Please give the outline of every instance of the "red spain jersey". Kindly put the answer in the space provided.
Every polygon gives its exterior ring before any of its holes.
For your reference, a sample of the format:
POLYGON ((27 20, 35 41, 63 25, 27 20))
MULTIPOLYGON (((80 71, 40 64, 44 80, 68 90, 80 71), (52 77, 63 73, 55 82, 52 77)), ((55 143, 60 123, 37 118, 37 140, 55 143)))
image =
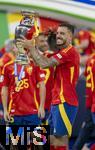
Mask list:
POLYGON ((45 78, 46 92, 46 98, 45 105, 45 109, 50 110, 51 103, 52 97, 52 91, 54 83, 54 68, 53 67, 49 67, 51 68, 44 69, 45 73, 45 78))
MULTIPOLYGON (((40 81, 44 81, 45 80, 45 76, 43 71, 38 67, 36 66, 32 63, 30 65, 26 66, 25 67, 22 75, 22 79, 19 81, 18 86, 16 86, 14 72, 14 62, 12 63, 6 64, 4 68, 4 80, 3 85, 8 86, 9 88, 9 112, 14 115, 24 115, 35 114, 39 111, 38 110, 39 105, 36 97, 36 93, 37 85, 40 81)), ((17 64, 17 69, 19 75, 21 69, 21 65, 17 64)))
POLYGON ((95 113, 95 61, 94 59, 94 63, 92 67, 93 80, 92 90, 93 88, 92 97, 92 102, 91 100, 92 103, 91 108, 91 112, 95 113))
MULTIPOLYGON (((44 71, 45 75, 45 81, 44 81, 46 88, 46 94, 45 105, 45 109, 50 110, 51 103, 52 97, 52 91, 54 83, 54 67, 50 67, 46 69, 41 69, 44 71)), ((45 53, 44 54, 40 53, 43 55, 47 57, 49 57, 53 55, 53 52, 45 51, 45 53)), ((38 95, 39 91, 39 87, 37 90, 37 96, 39 100, 39 93, 38 95)), ((39 101, 40 103, 40 100, 39 101)))
MULTIPOLYGON (((45 69, 41 69, 44 71, 45 77, 44 84, 45 82, 46 89, 46 93, 45 104, 45 108, 46 110, 50 110, 51 103, 52 99, 52 91, 54 83, 54 68, 52 67, 45 69)), ((37 89, 37 93, 36 91, 37 95, 37 98, 40 104, 39 90, 39 86, 37 89)))
MULTIPOLYGON (((46 92, 46 98, 45 105, 45 109, 50 110, 51 103, 52 97, 52 91, 54 84, 54 67, 50 67, 46 69, 44 69, 45 73, 45 78, 46 92)), ((53 52, 46 51, 44 55, 47 57, 51 57, 53 54, 53 52)))
POLYGON ((88 54, 88 55, 93 53, 95 50, 95 42, 94 44, 95 40, 93 43, 93 37, 91 33, 89 31, 81 30, 79 33, 78 37, 79 39, 80 44, 82 42, 80 41, 87 40, 89 41, 89 43, 88 47, 83 50, 83 54, 88 54))
POLYGON ((57 65, 56 68, 54 78, 54 87, 52 93, 52 103, 53 105, 62 103, 66 102, 71 105, 77 106, 78 105, 78 101, 76 91, 75 89, 76 85, 79 75, 79 54, 75 48, 71 45, 70 44, 67 48, 63 49, 61 49, 58 53, 53 56, 59 63, 58 67, 57 65))
POLYGON ((90 58, 87 63, 86 68, 85 74, 86 76, 86 107, 91 109, 92 112, 95 112, 95 52, 90 58))
POLYGON ((92 95, 94 88, 93 74, 92 69, 95 62, 95 54, 94 52, 88 60, 86 64, 85 72, 86 82, 86 107, 91 109, 92 105, 92 95))
POLYGON ((14 61, 15 57, 14 58, 13 54, 9 53, 6 52, 0 59, 0 76, 2 74, 2 70, 5 64, 10 61, 14 61))
POLYGON ((2 81, 2 71, 5 64, 10 61, 12 61, 16 58, 10 53, 4 53, 4 54, 0 59, 0 104, 1 102, 1 95, 2 81))

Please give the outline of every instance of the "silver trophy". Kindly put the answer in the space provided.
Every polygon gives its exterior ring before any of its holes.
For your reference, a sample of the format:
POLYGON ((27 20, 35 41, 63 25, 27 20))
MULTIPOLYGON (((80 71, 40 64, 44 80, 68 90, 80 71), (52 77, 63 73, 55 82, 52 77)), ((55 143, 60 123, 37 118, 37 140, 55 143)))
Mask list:
POLYGON ((26 51, 18 40, 19 39, 23 37, 21 36, 23 36, 28 39, 31 40, 33 35, 36 33, 35 22, 36 18, 37 20, 38 15, 37 13, 28 11, 22 11, 21 13, 23 17, 21 21, 20 20, 20 24, 16 27, 15 32, 15 37, 16 45, 18 49, 18 56, 16 60, 16 61, 21 63, 24 64, 28 64, 29 62, 28 56, 26 55, 26 51))

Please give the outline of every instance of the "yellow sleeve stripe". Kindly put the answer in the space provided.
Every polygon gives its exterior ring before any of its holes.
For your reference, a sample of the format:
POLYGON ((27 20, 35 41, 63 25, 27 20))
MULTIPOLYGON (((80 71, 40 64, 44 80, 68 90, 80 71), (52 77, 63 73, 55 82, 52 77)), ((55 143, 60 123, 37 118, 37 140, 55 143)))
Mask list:
POLYGON ((87 73, 89 73, 87 77, 86 78, 86 87, 91 87, 92 92, 94 89, 94 83, 92 70, 91 66, 88 66, 87 69, 87 73), (90 79, 90 83, 89 81, 90 79))
POLYGON ((91 88, 93 92, 94 89, 94 83, 92 71, 91 72, 91 81, 92 85, 91 88))
POLYGON ((63 52, 66 53, 72 48, 72 47, 71 43, 67 48, 63 49, 63 52))
POLYGON ((60 95, 60 99, 63 104, 65 101, 65 99, 63 95, 63 79, 61 79, 61 86, 60 95))
POLYGON ((12 96, 12 95, 11 93, 10 100, 8 108, 8 111, 10 114, 11 110, 13 101, 12 96))
POLYGON ((50 76, 50 70, 48 69, 44 69, 46 73, 45 78, 45 82, 44 80, 45 84, 46 84, 50 76))
POLYGON ((36 92, 34 90, 34 99, 36 106, 36 107, 38 111, 39 106, 36 96, 36 92))
POLYGON ((74 76, 74 66, 72 67, 70 67, 70 74, 71 80, 70 78, 71 83, 72 83, 74 76))
POLYGON ((10 61, 4 65, 3 69, 2 70, 2 74, 4 74, 4 71, 5 67, 6 67, 14 62, 13 60, 11 61, 10 61))

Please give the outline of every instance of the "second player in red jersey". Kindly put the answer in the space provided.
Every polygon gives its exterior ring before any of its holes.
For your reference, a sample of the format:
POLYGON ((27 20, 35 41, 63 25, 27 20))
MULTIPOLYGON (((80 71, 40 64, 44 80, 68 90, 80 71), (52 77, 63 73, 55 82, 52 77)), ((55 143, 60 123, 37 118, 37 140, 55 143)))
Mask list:
POLYGON ((79 47, 83 49, 82 55, 85 55, 83 54, 88 55, 89 55, 93 53, 95 50, 95 43, 93 41, 94 37, 93 39, 91 32, 88 30, 81 30, 80 32, 79 30, 78 36, 80 45, 79 43, 79 47))
POLYGON ((9 110, 11 114, 16 115, 25 115, 34 114, 38 113, 38 109, 39 107, 38 102, 36 98, 36 94, 37 84, 42 81, 45 80, 45 76, 43 72, 41 71, 40 71, 39 67, 36 67, 33 63, 33 61, 30 65, 26 66, 23 72, 22 78, 21 82, 20 80, 17 86, 15 82, 15 78, 14 71, 15 65, 17 65, 18 70, 18 74, 19 74, 22 67, 22 65, 18 64, 15 64, 14 62, 12 63, 6 64, 6 66, 4 68, 4 81, 3 86, 7 86, 8 87, 10 92, 9 93, 9 110))
MULTIPOLYGON (((9 123, 12 115, 13 123, 16 124, 21 124, 21 125, 25 124, 36 125, 40 124, 40 118, 44 118, 45 114, 44 107, 46 91, 44 82, 45 78, 45 75, 43 71, 37 66, 35 66, 34 62, 29 59, 31 58, 27 55, 28 49, 26 50, 23 48, 21 42, 20 44, 17 38, 24 34, 23 33, 21 29, 25 30, 25 34, 30 28, 26 30, 26 24, 22 25, 21 22, 19 26, 18 25, 15 31, 15 42, 17 49, 18 53, 14 61, 5 65, 3 71, 3 78, 4 78, 2 82, 3 82, 2 93, 2 99, 4 110, 4 117, 5 121, 9 121, 9 123), (38 104, 38 101, 36 97, 36 91, 38 84, 39 86, 39 92, 40 100, 40 104, 38 104)), ((26 20, 25 24, 27 22, 27 18, 26 20)), ((29 17, 30 21, 32 20, 29 17)), ((31 28, 32 30, 32 25, 31 28)))

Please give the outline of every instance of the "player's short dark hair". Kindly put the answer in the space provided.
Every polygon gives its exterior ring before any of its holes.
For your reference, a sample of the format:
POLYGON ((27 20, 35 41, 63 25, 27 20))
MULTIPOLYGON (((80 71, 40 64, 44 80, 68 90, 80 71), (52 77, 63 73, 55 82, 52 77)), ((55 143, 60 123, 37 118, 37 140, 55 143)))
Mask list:
POLYGON ((75 29, 74 25, 68 23, 68 22, 64 22, 60 24, 59 27, 67 27, 70 31, 73 35, 74 33, 74 29, 75 29))
POLYGON ((48 42, 50 49, 50 50, 55 51, 57 49, 56 44, 56 33, 53 31, 52 30, 49 34, 48 38, 48 42))

